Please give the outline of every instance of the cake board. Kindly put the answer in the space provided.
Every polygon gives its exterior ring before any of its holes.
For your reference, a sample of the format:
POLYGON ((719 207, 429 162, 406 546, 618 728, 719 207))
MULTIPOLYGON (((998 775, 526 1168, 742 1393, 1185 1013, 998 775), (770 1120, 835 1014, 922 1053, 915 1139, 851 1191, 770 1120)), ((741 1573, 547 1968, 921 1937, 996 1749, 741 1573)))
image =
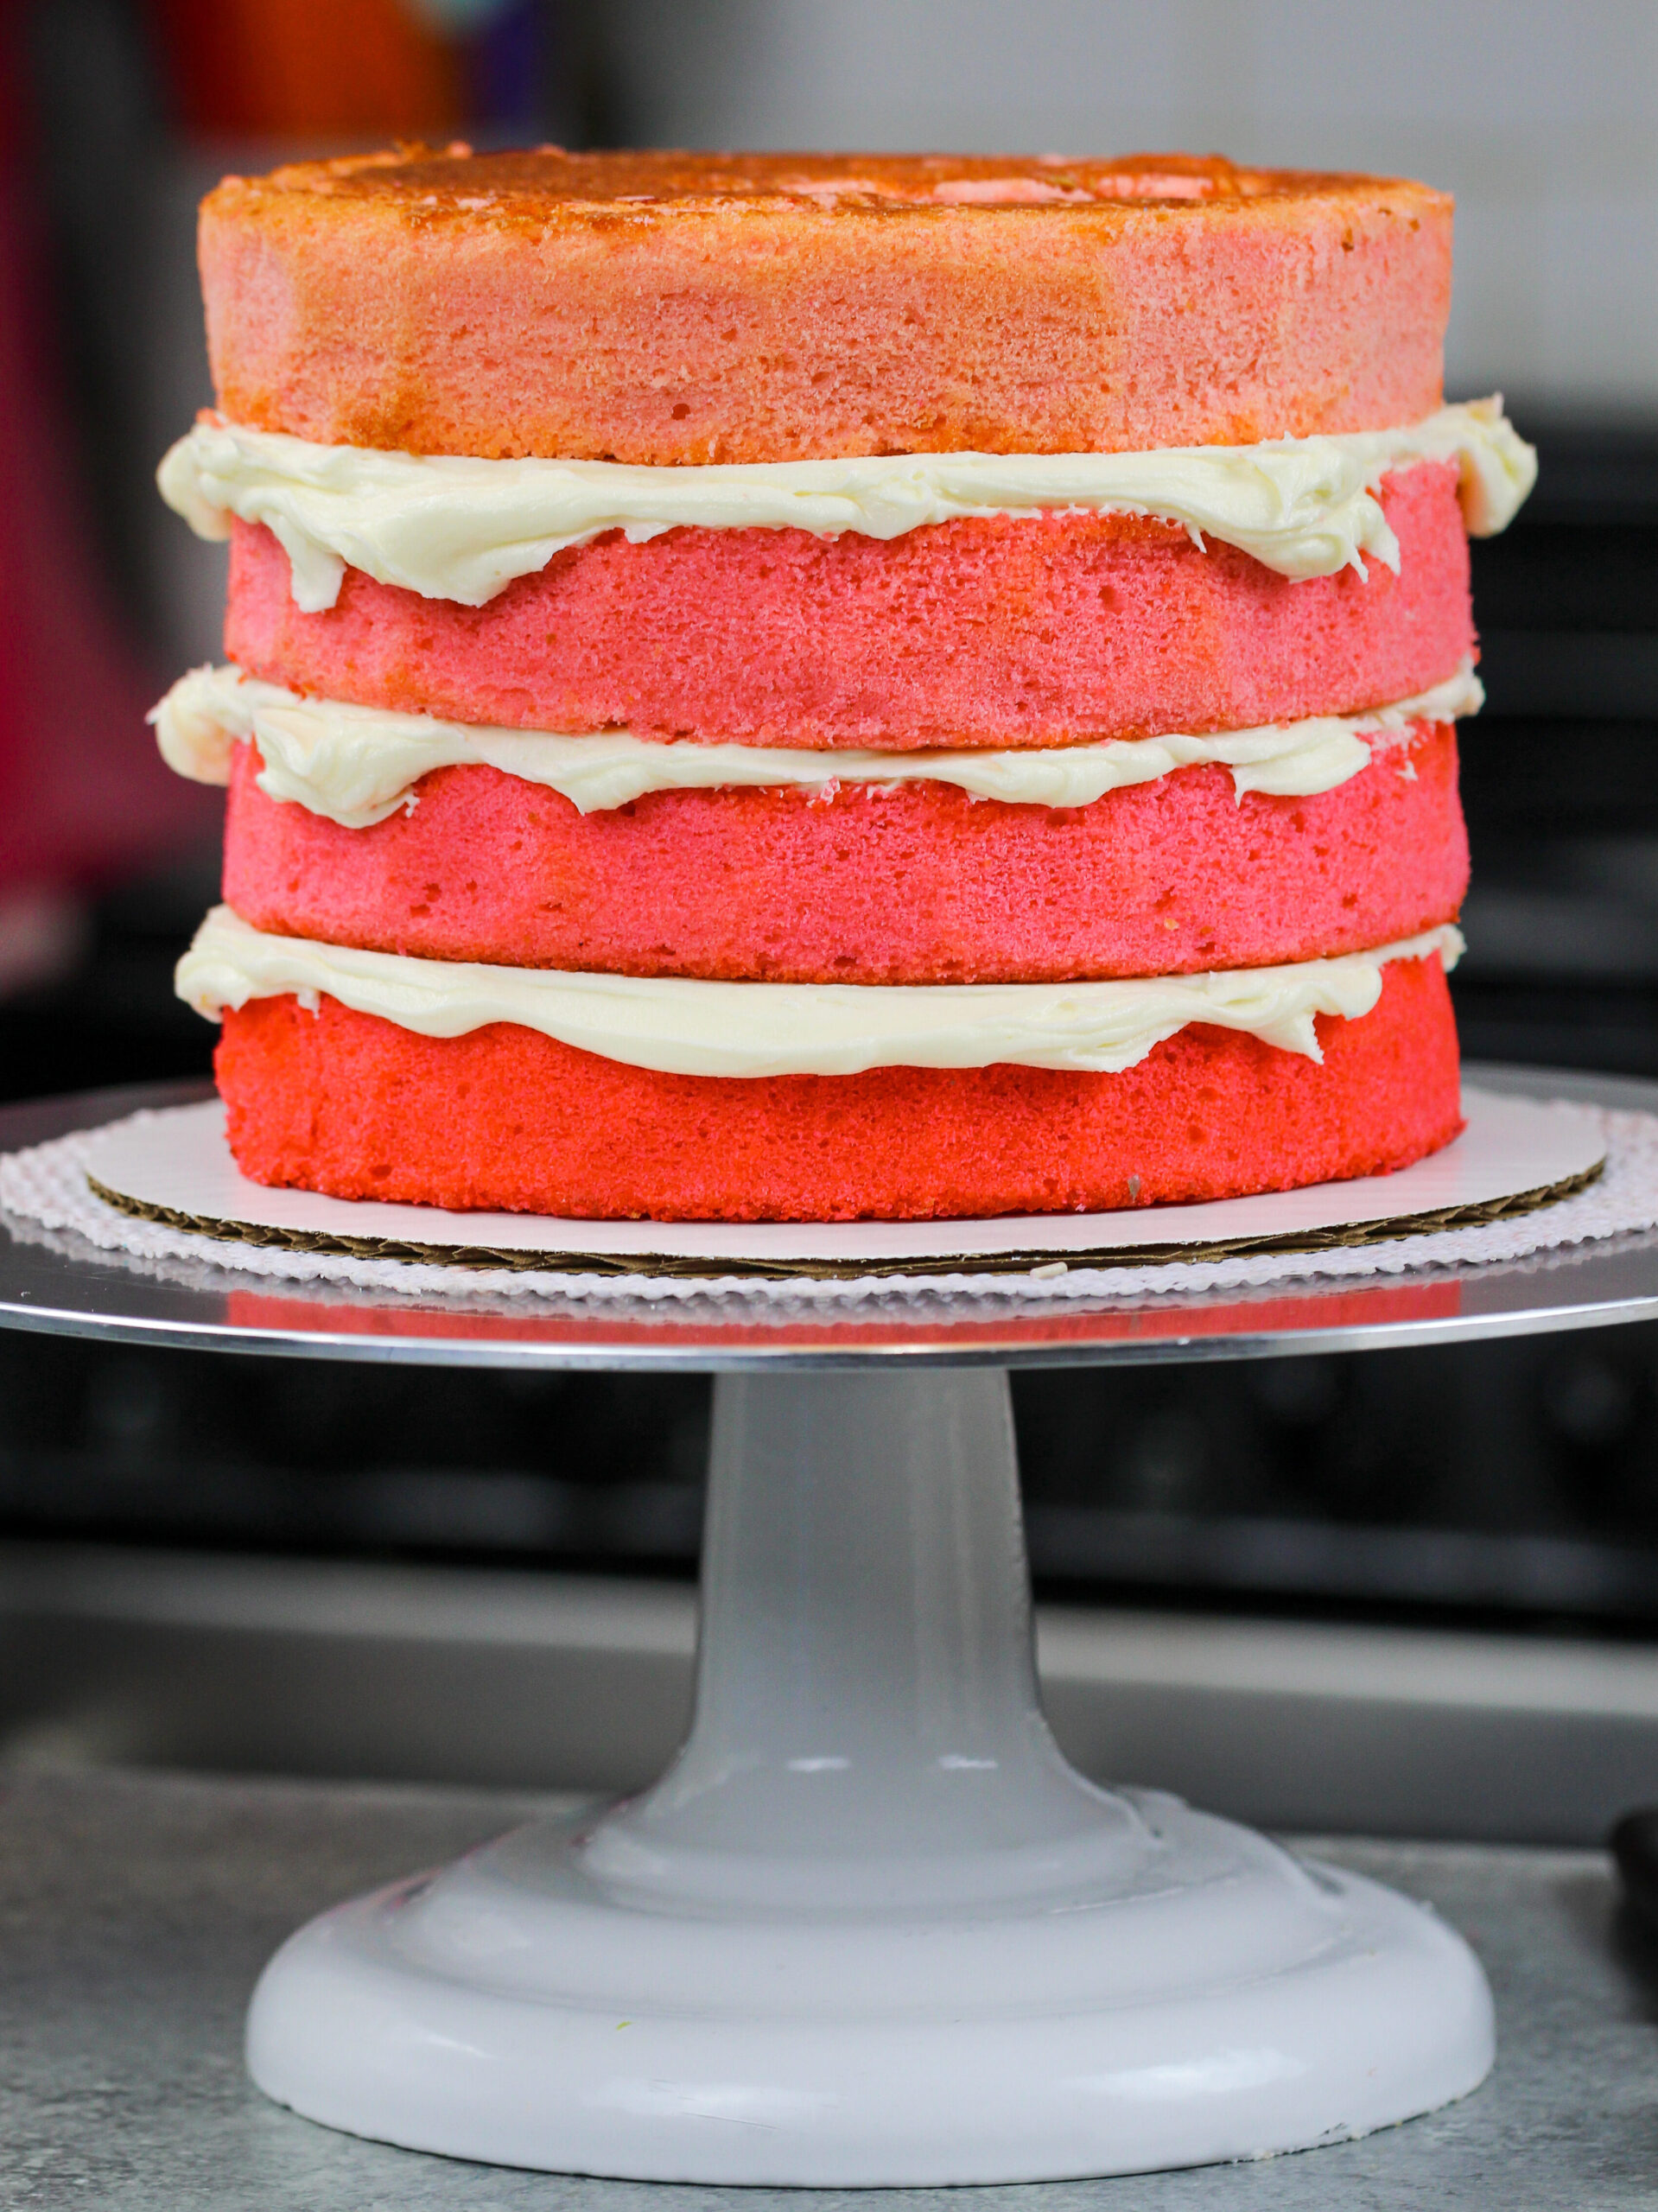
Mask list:
MULTIPOLYGON (((314 2120, 386 2140, 502 2164, 667 2180, 855 2186, 1034 2180, 1181 2165, 1304 2148, 1411 2117, 1475 2088, 1492 2059, 1490 1998, 1471 1953, 1424 1909, 1358 1878, 1299 1864, 1265 1840, 1150 1791, 1100 1789, 1065 1766, 1042 1720, 1032 1662, 1007 1367, 1344 1349, 1590 1325, 1658 1313, 1658 1232, 1542 1252, 1523 1265, 1365 1281, 1309 1280, 1264 1293, 1031 1304, 932 1294, 807 1312, 691 1300, 641 1319, 637 1304, 480 1311, 325 1286, 250 1306, 229 1269, 170 1276, 15 1230, 0 1255, 0 1318, 22 1326, 303 1355, 569 1365, 702 1367, 718 1371, 696 1717, 685 1749, 652 1790, 605 1812, 524 1828, 454 1866, 338 1909, 293 1937, 264 1972, 249 2017, 248 2061, 262 2088, 314 2120)), ((111 1118, 107 1097, 0 1116, 4 1147, 111 1118)), ((1651 1110, 1658 1089, 1554 1077, 1508 1079, 1510 1090, 1651 1110)))

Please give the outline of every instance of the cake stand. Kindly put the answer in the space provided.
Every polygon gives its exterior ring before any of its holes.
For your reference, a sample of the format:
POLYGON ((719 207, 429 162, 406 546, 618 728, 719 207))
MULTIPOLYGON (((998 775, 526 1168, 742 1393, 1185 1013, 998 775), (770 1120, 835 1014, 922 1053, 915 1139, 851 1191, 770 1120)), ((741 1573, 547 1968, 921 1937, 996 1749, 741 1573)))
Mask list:
MULTIPOLYGON (((686 1746, 653 1789, 610 1808, 530 1824, 456 1863, 335 1909, 289 1939, 259 1980, 248 2022, 248 2064, 264 2090, 317 2121, 412 2147, 527 2168, 700 2183, 879 2185, 1031 2181, 1184 2165, 1305 2148, 1410 2118, 1474 2089, 1493 2058, 1491 1999, 1471 1951, 1426 1909, 1152 1790, 1099 1789, 1066 1765, 1043 1720, 1034 1670, 1007 1368, 1350 1350, 1603 1324, 1658 1314, 1658 1232, 1485 1270, 1078 1305, 929 1296, 778 1313, 726 1297, 647 1312, 634 1302, 415 1300, 331 1287, 272 1291, 218 1268, 168 1281, 138 1264, 3 1229, 0 1323, 124 1339, 316 1357, 521 1366, 708 1369, 717 1374, 695 1721, 686 1746)), ((101 1095, 0 1114, 0 1148, 10 1149, 188 1092, 101 1095)), ((1483 1085, 1658 1109, 1658 1086, 1483 1071, 1483 1085)))

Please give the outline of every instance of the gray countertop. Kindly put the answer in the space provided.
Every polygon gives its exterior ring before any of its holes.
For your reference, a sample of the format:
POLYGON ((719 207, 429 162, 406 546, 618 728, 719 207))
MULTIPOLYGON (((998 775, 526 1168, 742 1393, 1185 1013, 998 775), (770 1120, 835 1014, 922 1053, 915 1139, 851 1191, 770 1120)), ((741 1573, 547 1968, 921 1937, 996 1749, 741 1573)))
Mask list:
MULTIPOLYGON (((70 2206, 125 2212, 515 2212, 579 2206, 594 2212, 684 2212, 727 2200, 741 2212, 775 2194, 546 2177, 443 2161, 339 2136, 265 2103, 244 2078, 238 2053, 242 2010, 259 1966, 292 1927, 331 1901, 452 1854, 520 1816, 524 1801, 454 1792, 43 1770, 0 1780, 0 2204, 32 2212, 70 2206)), ((1496 2074, 1464 2105, 1356 2143, 1253 2164, 1123 2180, 975 2191, 971 2202, 1046 2212, 1279 2208, 1498 2207, 1509 2212, 1658 2206, 1658 1953, 1620 1916, 1608 1862, 1598 1853, 1342 1841, 1320 1843, 1320 1853, 1431 1900, 1478 1950, 1496 1990, 1500 2044, 1496 2074)), ((810 2203, 843 2198, 850 2212, 930 2193, 823 2191, 810 2203)))

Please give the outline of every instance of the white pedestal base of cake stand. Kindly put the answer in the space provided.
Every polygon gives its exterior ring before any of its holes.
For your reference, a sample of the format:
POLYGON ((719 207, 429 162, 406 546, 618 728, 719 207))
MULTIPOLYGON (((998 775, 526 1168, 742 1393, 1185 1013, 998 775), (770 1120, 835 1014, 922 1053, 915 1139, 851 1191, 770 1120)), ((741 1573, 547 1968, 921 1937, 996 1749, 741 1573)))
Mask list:
POLYGON ((1267 1840, 1161 1795, 1099 1789, 1064 1764, 1038 1705, 1007 1382, 1000 1371, 937 1370, 721 1377, 717 1389, 696 1720, 684 1750, 653 1789, 601 1813, 528 1826, 447 1868, 337 1909, 297 1934, 265 1969, 249 2017, 248 2063, 269 2095, 331 2126, 414 2147, 518 2167, 717 2183, 899 2185, 1026 2181, 1186 2165, 1302 2148, 1403 2120, 1472 2090, 1492 2063, 1491 2000, 1471 1952, 1425 1909, 1357 1877, 1301 1865, 1267 1840))

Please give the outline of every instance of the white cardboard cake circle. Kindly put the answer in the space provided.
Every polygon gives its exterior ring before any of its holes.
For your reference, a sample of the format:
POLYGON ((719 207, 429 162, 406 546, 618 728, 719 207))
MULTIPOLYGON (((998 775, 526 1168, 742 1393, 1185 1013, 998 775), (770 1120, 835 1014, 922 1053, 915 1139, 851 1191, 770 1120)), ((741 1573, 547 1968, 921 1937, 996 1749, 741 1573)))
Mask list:
POLYGON ((683 1270, 688 1262, 790 1274, 980 1266, 1100 1265, 1104 1257, 1153 1261, 1241 1242, 1289 1243, 1382 1224, 1394 1236, 1445 1227, 1444 1216, 1574 1185, 1595 1173, 1607 1154, 1600 1116, 1568 1102, 1540 1102, 1469 1089, 1463 1095, 1467 1128, 1450 1147, 1396 1173, 1218 1202, 1108 1212, 901 1223, 758 1224, 593 1221, 503 1212, 456 1212, 413 1205, 339 1199, 298 1190, 265 1188, 242 1177, 228 1149, 219 1101, 142 1114, 94 1132, 86 1145, 86 1172, 107 1192, 210 1234, 235 1237, 249 1230, 356 1248, 367 1239, 419 1249, 405 1256, 441 1262, 446 1254, 530 1255, 555 1270, 579 1263, 683 1270))

